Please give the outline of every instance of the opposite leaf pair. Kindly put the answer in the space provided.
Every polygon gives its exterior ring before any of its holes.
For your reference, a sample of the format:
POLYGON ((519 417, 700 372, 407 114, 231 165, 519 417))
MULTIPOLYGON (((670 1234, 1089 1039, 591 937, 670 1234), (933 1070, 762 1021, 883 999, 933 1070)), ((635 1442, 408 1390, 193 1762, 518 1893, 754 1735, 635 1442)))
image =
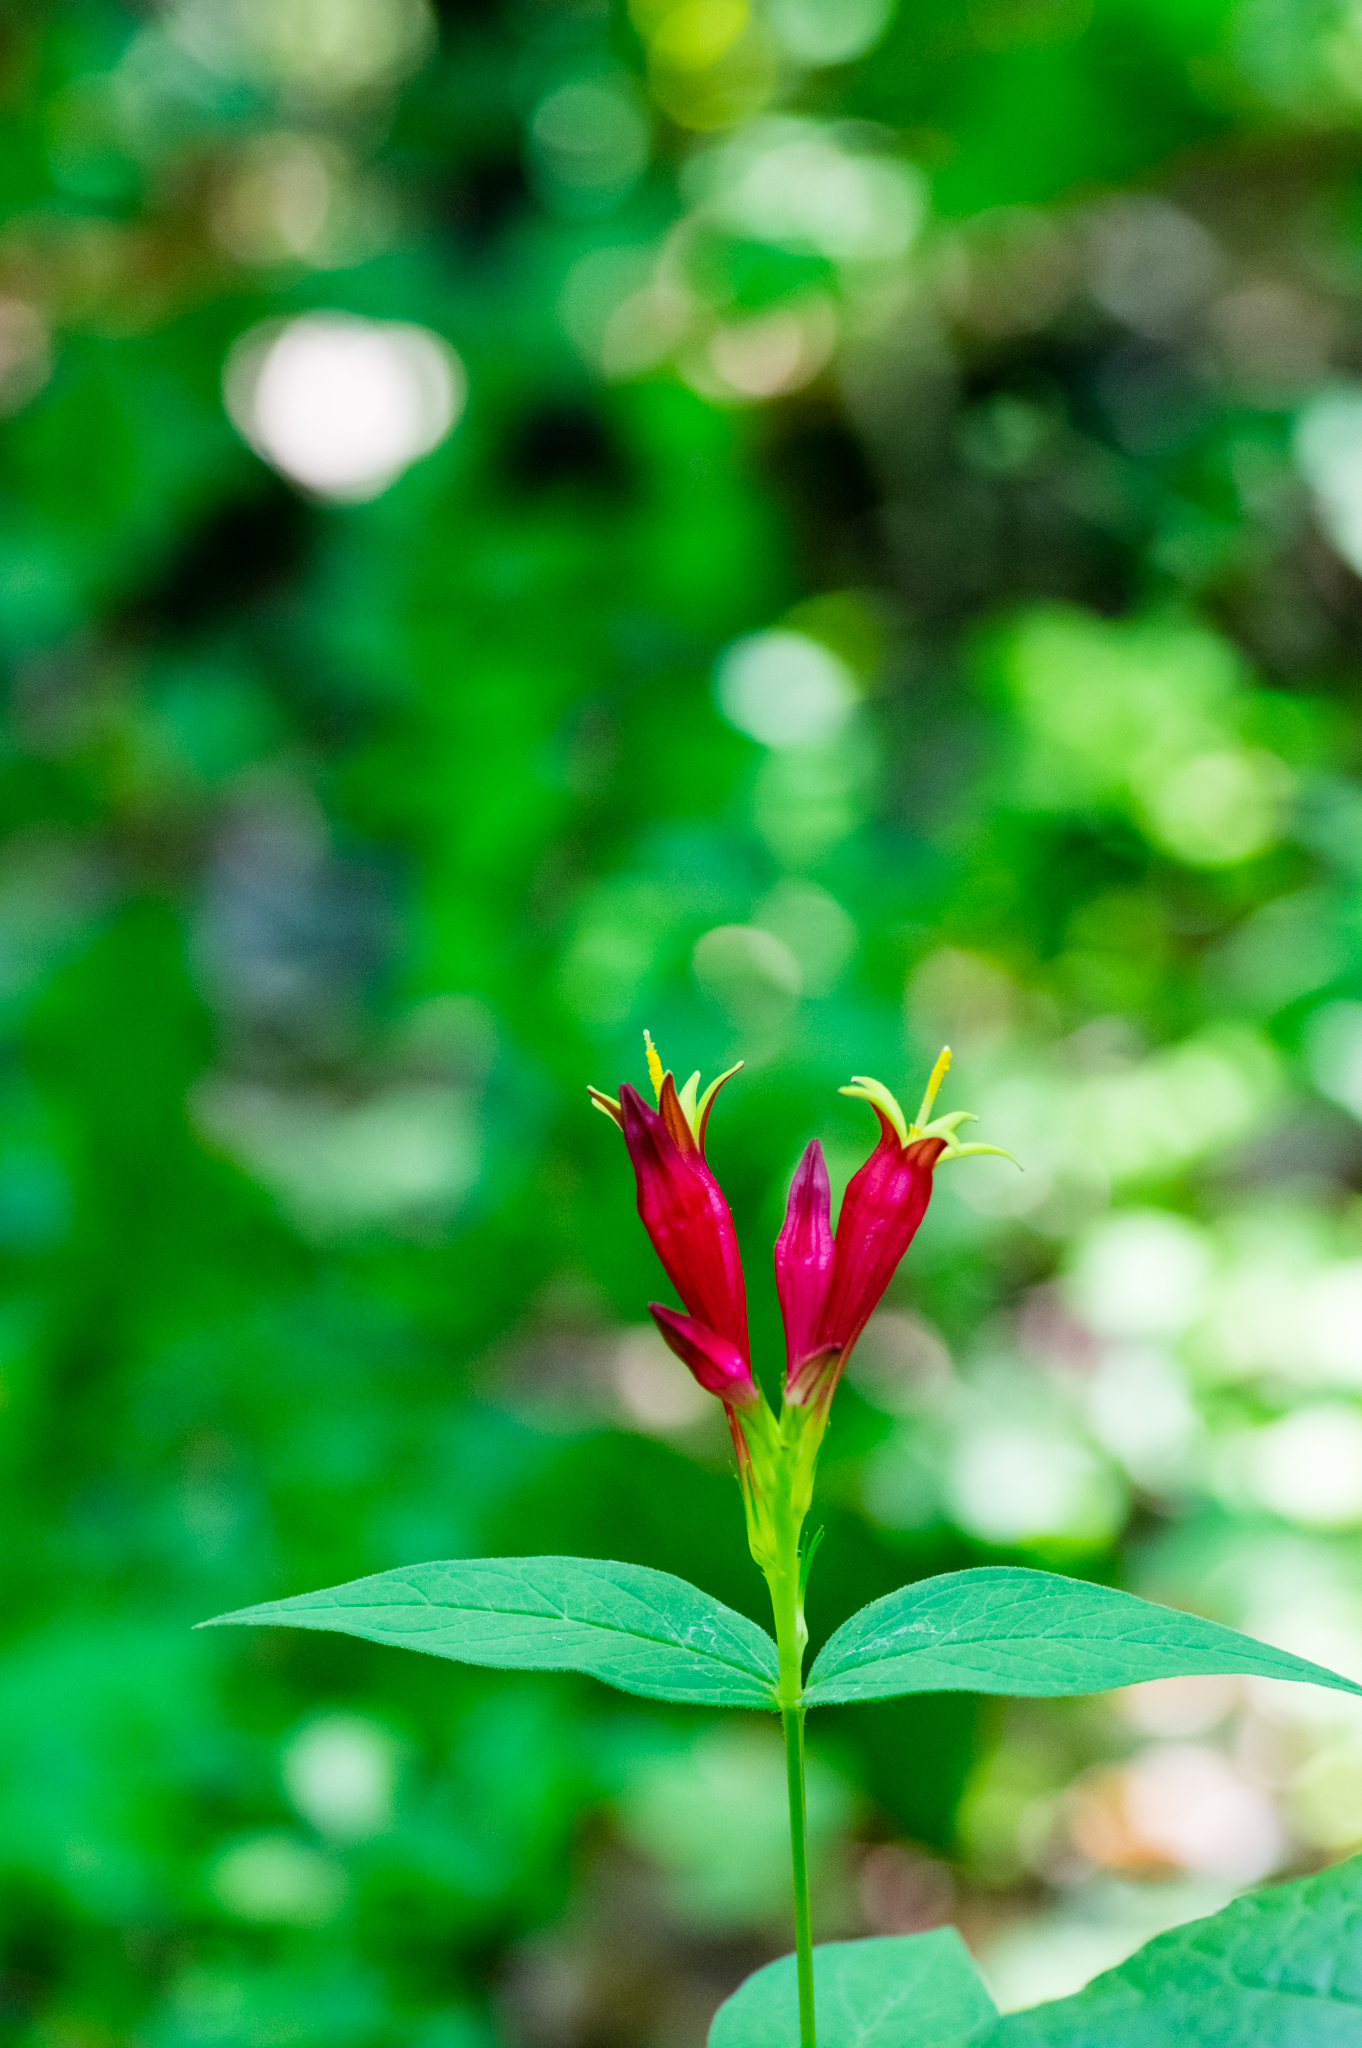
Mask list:
MULTIPOLYGON (((342 1586, 256 1606, 217 1618, 220 1624, 281 1625, 340 1632, 479 1666, 582 1672, 633 1694, 681 1703, 780 1711, 778 1646, 760 1626, 678 1577, 632 1564, 564 1557, 440 1561, 376 1575, 342 1586)), ((867 1606, 837 1629, 816 1658, 797 1703, 802 1709, 923 1692, 960 1690, 1007 1695, 1064 1696, 1106 1690, 1158 1677, 1224 1672, 1303 1681, 1358 1694, 1362 1685, 1213 1622, 1104 1587, 1024 1568, 987 1566, 919 1581, 867 1606)))
MULTIPOLYGON (((816 1994, 821 2048, 1164 2048, 1353 2048, 1362 2038, 1362 1864, 1239 1901, 1213 1920, 1166 1936, 1075 1998, 1001 2019, 954 1931, 804 1949, 752 1977, 716 2017, 709 2048, 783 2048, 808 2037, 816 1994)), ((624 1563, 548 1557, 430 1563, 219 1617, 222 1623, 329 1629, 486 1667, 581 1671, 633 1694, 712 1707, 784 1708, 777 1644, 755 1623, 675 1576, 624 1563)), ((1304 1681, 1362 1694, 1354 1682, 1217 1624, 1110 1589, 1016 1567, 959 1571, 902 1588, 851 1616, 820 1651, 794 1709, 940 1690, 1052 1696, 1090 1692, 1163 1676, 1226 1672, 1304 1681)))

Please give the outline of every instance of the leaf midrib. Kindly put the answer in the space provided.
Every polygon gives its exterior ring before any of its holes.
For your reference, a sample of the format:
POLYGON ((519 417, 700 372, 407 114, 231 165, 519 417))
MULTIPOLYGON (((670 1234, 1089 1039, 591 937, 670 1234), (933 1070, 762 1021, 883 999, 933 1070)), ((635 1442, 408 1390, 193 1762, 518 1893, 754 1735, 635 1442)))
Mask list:
POLYGON ((558 1619, 572 1624, 676 1650, 758 1681, 773 1690, 775 1681, 766 1674, 719 1655, 659 1636, 651 1636, 607 1622, 588 1621, 561 1611, 556 1614, 535 1614, 522 1609, 506 1610, 490 1605, 460 1607, 449 1603, 437 1603, 418 1588, 410 1588, 432 1612, 446 1611, 452 1614, 484 1614, 506 1619, 537 1620, 558 1619))
MULTIPOLYGON (((927 1640, 912 1643, 854 1646, 834 1665, 820 1672, 817 1658, 809 1676, 811 1684, 876 1665, 950 1649, 966 1649, 978 1647, 1016 1648, 1039 1642, 1052 1646, 1090 1646, 1095 1639, 1074 1628, 1064 1632, 1033 1630, 1025 1635, 1008 1636, 991 1632, 975 1636, 952 1628, 929 1632, 927 1640)), ((1132 1632, 1126 1635, 1096 1639, 1098 1648, 1144 1647, 1165 1648, 1164 1643, 1132 1632)), ((1258 1647, 1271 1650, 1270 1644, 1258 1647)))

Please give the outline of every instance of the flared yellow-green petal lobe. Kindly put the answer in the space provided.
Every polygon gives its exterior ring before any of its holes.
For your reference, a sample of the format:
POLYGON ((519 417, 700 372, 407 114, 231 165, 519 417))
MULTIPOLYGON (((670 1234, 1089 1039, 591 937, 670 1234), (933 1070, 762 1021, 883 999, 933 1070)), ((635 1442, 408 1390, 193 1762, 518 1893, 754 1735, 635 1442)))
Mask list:
MULTIPOLYGON (((718 1092, 722 1086, 742 1069, 745 1063, 740 1061, 714 1079, 699 1099, 693 1126, 698 1142, 703 1152, 708 1119, 718 1092)), ((695 1078, 698 1083, 698 1073, 695 1078)))
POLYGON ((620 1103, 592 1086, 588 1085, 588 1094, 593 1106, 611 1119, 618 1127, 623 1128, 623 1118, 620 1103))
POLYGON ((881 1113, 897 1134, 901 1144, 906 1145, 909 1141, 909 1127, 900 1104, 884 1084, 868 1076, 853 1076, 851 1084, 840 1088, 839 1092, 845 1096, 866 1100, 881 1113))
POLYGON ((1008 1150, 994 1145, 979 1143, 962 1146, 947 1146, 940 1156, 938 1164, 954 1159, 968 1156, 991 1155, 1006 1158, 1023 1171, 1022 1163, 1008 1150))

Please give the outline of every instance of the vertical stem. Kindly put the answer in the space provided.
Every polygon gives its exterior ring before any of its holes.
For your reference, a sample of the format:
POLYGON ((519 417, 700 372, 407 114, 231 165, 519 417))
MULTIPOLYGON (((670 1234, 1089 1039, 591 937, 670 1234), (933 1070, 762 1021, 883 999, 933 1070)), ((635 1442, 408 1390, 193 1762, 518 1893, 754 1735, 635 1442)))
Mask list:
POLYGON ((806 1639, 800 1594, 800 1562, 798 1552, 798 1526, 781 1518, 780 1563, 768 1573, 779 1656, 779 1693, 786 1750, 800 2019, 800 2048, 816 2048, 811 1920, 806 1847, 806 1815, 802 1691, 802 1666, 806 1639))
POLYGON ((785 1707, 782 1711, 786 1750, 796 1936, 801 2048, 816 2048, 811 1923, 806 1847, 806 1815, 803 1730, 804 1713, 800 1707, 785 1707))
POLYGON ((807 1857, 804 1747, 803 1662, 808 1639, 804 1616, 805 1581, 812 1550, 801 1557, 801 1533, 811 1502, 814 1468, 826 1420, 826 1404, 803 1405, 784 1401, 778 1421, 763 1402, 744 1416, 739 1452, 749 1543, 753 1557, 766 1579, 773 1608, 779 1675, 774 1700, 781 1713, 786 1747, 800 2024, 800 2048, 816 2048, 814 1975, 807 1857))

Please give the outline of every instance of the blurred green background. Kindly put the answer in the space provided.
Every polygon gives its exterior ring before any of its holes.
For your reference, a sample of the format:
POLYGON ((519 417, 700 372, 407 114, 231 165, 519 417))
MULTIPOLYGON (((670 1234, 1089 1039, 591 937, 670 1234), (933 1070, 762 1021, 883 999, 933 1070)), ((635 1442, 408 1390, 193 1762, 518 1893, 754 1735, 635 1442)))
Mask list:
MULTIPOLYGON (((713 1119, 710 1150, 744 1236, 760 1356, 780 1357, 768 1252, 797 1153, 818 1134, 843 1184, 872 1128, 836 1086, 869 1071, 914 1102, 939 1044, 957 1050, 946 1097, 1024 1160, 953 1166, 843 1389, 824 1459, 813 1637, 906 1578, 979 1560, 1025 1561, 1112 1579, 1362 1674, 1362 10, 1340 0, 163 0, 12 0, 0 9, 0 640, 7 683, 0 763, 0 1415, 7 1558, 0 1724, 0 1945, 6 2038, 39 2048, 697 2048, 720 1997, 788 1940, 782 1770, 774 1727, 646 1706, 576 1680, 476 1673, 335 1638, 190 1633, 210 1613, 428 1557, 561 1550, 668 1568, 761 1618, 721 1418, 655 1340, 644 1306, 660 1285, 620 1142, 584 1091, 642 1077, 644 1025, 680 1074, 747 1059, 713 1119)), ((1066 1991, 1162 1926, 1362 1844, 1362 1723, 1338 1695, 1191 1679, 1064 1706, 925 1699, 823 1715, 811 1735, 821 1934, 961 1924, 1007 2005, 1066 1991)))

